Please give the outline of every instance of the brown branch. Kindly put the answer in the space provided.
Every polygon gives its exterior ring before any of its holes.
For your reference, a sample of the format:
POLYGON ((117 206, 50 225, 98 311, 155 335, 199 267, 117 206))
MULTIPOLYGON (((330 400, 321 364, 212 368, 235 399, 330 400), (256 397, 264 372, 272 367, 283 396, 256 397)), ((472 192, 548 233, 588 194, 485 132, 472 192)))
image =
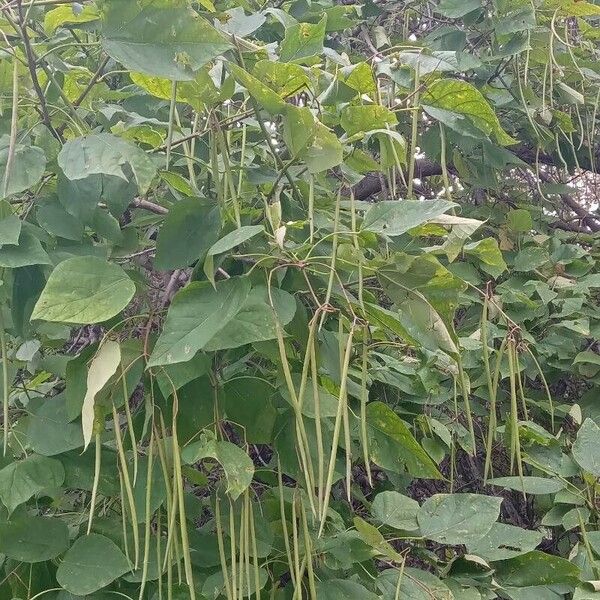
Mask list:
POLYGON ((55 138, 64 143, 61 134, 55 130, 52 124, 46 102, 44 93, 39 82, 36 69, 37 59, 33 51, 28 33, 22 6, 22 0, 18 0, 17 5, 19 17, 19 23, 15 23, 6 12, 5 15, 17 32, 20 33, 24 46, 28 67, 35 92, 38 98, 39 104, 38 108, 43 122, 55 138))
POLYGON ((157 214, 163 215, 168 214, 169 210, 167 208, 160 205, 141 198, 136 198, 130 203, 130 207, 135 208, 140 208, 148 211, 157 214))
MULTIPOLYGON (((600 231, 600 223, 598 222, 600 218, 592 214, 577 202, 577 201, 571 194, 559 194, 561 201, 574 213, 578 216, 582 223, 588 227, 592 232, 596 232, 600 231)), ((539 172, 539 178, 546 183, 554 183, 548 175, 542 172, 539 172)))

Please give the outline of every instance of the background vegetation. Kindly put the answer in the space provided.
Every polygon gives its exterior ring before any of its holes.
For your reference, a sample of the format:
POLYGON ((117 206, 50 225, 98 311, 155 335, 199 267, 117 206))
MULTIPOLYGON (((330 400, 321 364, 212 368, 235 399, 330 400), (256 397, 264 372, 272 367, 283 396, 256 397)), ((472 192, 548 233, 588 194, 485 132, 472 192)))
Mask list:
POLYGON ((48 0, 2 0, 0 7, 0 332, 3 451, 0 460, 0 598, 27 600, 189 599, 384 600, 595 600, 600 597, 599 481, 600 475, 598 201, 599 5, 583 0, 312 1, 308 0, 111 0, 77 3, 48 0))

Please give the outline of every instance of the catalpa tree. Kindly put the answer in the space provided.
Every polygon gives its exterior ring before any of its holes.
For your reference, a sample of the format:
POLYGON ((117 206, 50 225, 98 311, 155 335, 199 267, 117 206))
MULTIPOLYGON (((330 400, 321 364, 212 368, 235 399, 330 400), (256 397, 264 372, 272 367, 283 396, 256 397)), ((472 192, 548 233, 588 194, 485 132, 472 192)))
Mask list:
POLYGON ((599 179, 600 5, 584 0, 407 1, 257 0, 0 0, 0 336, 3 451, 0 460, 0 598, 26 600, 260 600, 594 600, 600 597, 600 535, 598 501, 600 465, 599 179))

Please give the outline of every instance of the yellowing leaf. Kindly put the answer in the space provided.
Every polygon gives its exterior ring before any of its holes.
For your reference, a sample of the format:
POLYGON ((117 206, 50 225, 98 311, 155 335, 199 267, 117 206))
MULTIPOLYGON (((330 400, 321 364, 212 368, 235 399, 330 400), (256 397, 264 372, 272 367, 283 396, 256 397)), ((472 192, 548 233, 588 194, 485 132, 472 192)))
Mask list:
POLYGON ((94 404, 96 395, 103 389, 106 384, 115 373, 121 362, 121 355, 119 343, 109 340, 102 345, 90 365, 87 380, 87 389, 82 408, 82 426, 84 441, 84 451, 90 443, 92 437, 95 415, 94 404))
POLYGON ((90 5, 85 6, 76 13, 71 3, 67 5, 59 6, 47 12, 44 18, 44 28, 47 34, 52 34, 57 28, 67 24, 79 24, 94 21, 99 19, 99 14, 97 9, 90 5))
POLYGON ((438 79, 430 85, 422 97, 423 104, 428 105, 462 115, 468 118, 472 124, 487 135, 493 135, 501 145, 507 145, 518 142, 504 131, 495 112, 483 95, 476 87, 465 81, 454 79, 438 79))

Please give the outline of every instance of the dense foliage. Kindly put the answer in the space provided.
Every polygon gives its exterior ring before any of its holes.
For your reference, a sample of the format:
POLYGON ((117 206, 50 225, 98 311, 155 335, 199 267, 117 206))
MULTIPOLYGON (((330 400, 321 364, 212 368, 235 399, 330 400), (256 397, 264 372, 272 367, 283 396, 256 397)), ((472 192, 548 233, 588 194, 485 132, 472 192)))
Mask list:
POLYGON ((600 6, 584 0, 304 1, 300 0, 101 0, 79 3, 45 0, 2 0, 0 7, 0 333, 3 452, 0 458, 0 598, 4 600, 213 599, 342 600, 600 599, 600 412, 599 217, 597 200, 600 6))

